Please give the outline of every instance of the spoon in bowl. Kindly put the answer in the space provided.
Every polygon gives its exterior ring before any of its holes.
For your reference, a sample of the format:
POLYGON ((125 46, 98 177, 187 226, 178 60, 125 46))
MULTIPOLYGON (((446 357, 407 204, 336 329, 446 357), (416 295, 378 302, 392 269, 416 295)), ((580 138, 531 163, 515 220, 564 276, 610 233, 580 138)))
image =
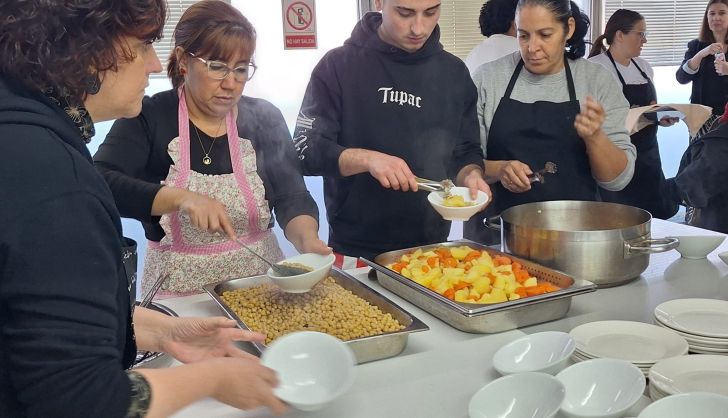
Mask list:
POLYGON ((310 271, 300 267, 299 267, 276 263, 270 261, 253 250, 245 244, 239 239, 235 241, 244 248, 263 261, 270 266, 275 273, 280 276, 294 276, 304 274, 310 271))

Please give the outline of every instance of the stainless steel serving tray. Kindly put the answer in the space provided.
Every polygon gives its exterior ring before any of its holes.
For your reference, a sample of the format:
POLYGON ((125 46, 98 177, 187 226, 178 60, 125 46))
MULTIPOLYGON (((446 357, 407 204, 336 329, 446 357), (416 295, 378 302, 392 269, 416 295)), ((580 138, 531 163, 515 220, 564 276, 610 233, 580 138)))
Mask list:
POLYGON ((469 240, 460 240, 382 253, 372 260, 360 259, 374 269, 378 280, 382 286, 428 312, 459 330, 475 333, 494 333, 558 319, 566 315, 570 307, 572 296, 596 291, 596 285, 586 280, 578 280, 566 274, 469 240), (495 304, 476 304, 455 302, 397 273, 385 266, 399 260, 401 256, 420 248, 425 251, 439 247, 451 247, 465 245, 478 250, 485 251, 492 255, 504 255, 522 264, 527 271, 541 280, 545 280, 562 288, 561 290, 536 296, 495 304))
MULTIPOLYGON (((373 305, 378 307, 382 312, 390 314, 406 328, 398 331, 350 340, 345 343, 353 350, 358 363, 363 363, 395 356, 405 348, 410 333, 429 330, 429 327, 417 318, 381 294, 361 283, 357 279, 338 269, 332 268, 330 275, 339 285, 373 305)), ((266 275, 234 279, 204 286, 203 288, 229 317, 237 321, 240 327, 246 330, 250 329, 222 299, 222 294, 227 291, 256 286, 272 282, 266 275)), ((261 354, 266 348, 265 344, 257 343, 250 343, 261 354)))

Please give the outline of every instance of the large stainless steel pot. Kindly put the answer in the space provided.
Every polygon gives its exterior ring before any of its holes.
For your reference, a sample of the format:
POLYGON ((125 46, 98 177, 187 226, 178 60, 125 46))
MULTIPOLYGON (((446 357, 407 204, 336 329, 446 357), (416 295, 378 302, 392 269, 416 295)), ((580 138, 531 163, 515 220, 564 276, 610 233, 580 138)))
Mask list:
POLYGON ((583 201, 551 201, 530 203, 511 207, 500 214, 500 225, 495 224, 493 217, 486 222, 487 226, 501 229, 501 244, 502 250, 564 272, 578 278, 590 281, 601 287, 617 286, 637 278, 648 267, 650 254, 667 251, 677 247, 679 241, 673 238, 651 239, 650 232, 651 215, 647 211, 634 207, 612 203, 583 201))

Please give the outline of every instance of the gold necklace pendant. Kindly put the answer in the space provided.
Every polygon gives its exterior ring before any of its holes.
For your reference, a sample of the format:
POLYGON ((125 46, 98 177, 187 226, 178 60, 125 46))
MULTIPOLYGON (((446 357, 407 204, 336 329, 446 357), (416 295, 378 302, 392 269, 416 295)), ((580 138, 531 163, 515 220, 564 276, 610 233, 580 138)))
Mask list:
MULTIPOLYGON (((219 137, 213 137, 212 142, 208 151, 206 153, 197 128, 193 123, 193 128, 194 128, 198 141, 205 156, 201 159, 204 165, 209 165, 213 162, 209 155, 211 153, 214 146, 215 142, 219 137)), ((219 131, 222 124, 222 119, 221 121, 217 131, 219 131)))

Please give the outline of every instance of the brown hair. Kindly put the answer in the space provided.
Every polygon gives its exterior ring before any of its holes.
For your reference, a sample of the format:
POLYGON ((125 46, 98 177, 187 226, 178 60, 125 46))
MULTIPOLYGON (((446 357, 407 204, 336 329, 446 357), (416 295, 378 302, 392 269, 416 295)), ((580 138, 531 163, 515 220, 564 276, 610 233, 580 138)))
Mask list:
POLYGON ((175 52, 176 47, 181 47, 186 52, 190 52, 201 58, 225 61, 229 61, 234 55, 242 50, 251 57, 255 50, 256 40, 256 33, 254 28, 241 12, 232 6, 220 0, 204 0, 191 6, 185 11, 175 29, 173 36, 175 48, 171 52, 167 68, 168 77, 170 78, 175 89, 179 88, 185 81, 179 69, 179 64, 175 52))
MULTIPOLYGON (((720 41, 716 40, 712 32, 709 27, 707 14, 711 5, 719 3, 728 6, 728 0, 710 0, 707 5, 704 14, 699 36, 699 40, 703 42, 710 43, 718 42, 720 41)), ((719 42, 728 42, 728 33, 725 39, 719 42)))
POLYGON ((561 23, 565 33, 568 33, 568 20, 573 17, 575 22, 575 27, 572 36, 566 40, 565 51, 566 57, 573 60, 584 56, 586 52, 586 44, 584 40, 590 24, 589 18, 580 9, 574 1, 566 0, 519 0, 517 7, 517 11, 529 6, 539 6, 544 8, 550 12, 556 21, 561 23))
POLYGON ((605 51, 604 40, 609 46, 613 43, 617 30, 626 33, 634 29, 634 28, 639 22, 644 21, 644 17, 638 12, 626 9, 617 9, 610 17, 605 26, 604 34, 601 35, 595 39, 590 50, 589 57, 597 55, 605 51))
POLYGON ((135 58, 134 52, 125 45, 118 44, 121 37, 130 36, 151 41, 161 38, 167 10, 165 0, 16 0, 4 2, 0 25, 2 32, 0 36, 0 73, 34 90, 56 89, 69 95, 72 100, 83 101, 86 97, 86 84, 90 77, 95 77, 94 72, 116 71, 120 63, 131 61, 135 58))

